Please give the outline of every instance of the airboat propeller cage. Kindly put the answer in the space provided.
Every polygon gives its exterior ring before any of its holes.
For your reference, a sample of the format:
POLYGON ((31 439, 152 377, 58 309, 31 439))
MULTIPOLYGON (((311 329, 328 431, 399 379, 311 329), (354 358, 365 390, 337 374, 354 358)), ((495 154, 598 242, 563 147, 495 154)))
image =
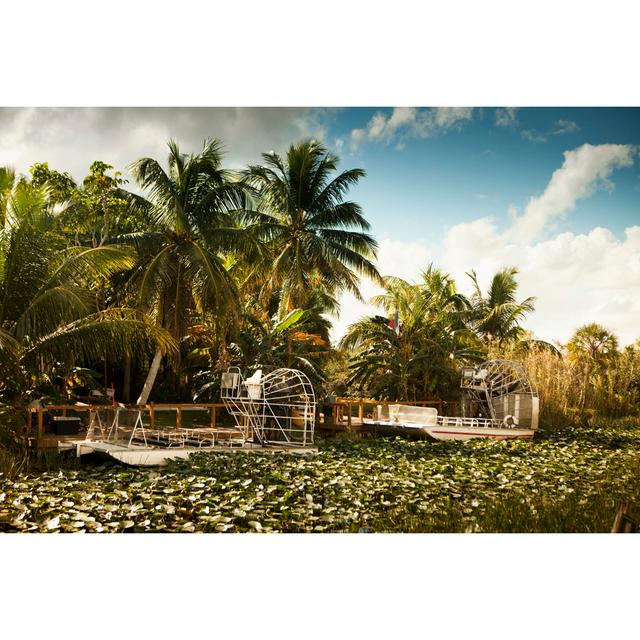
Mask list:
POLYGON ((508 425, 516 425, 521 428, 537 429, 539 417, 539 399, 537 391, 527 377, 524 367, 517 362, 506 360, 491 360, 485 362, 476 368, 463 368, 461 383, 463 416, 472 418, 481 417, 499 420, 508 425))
POLYGON ((246 437, 262 444, 280 444, 308 446, 313 444, 316 408, 316 402, 314 390, 307 376, 299 370, 284 368, 277 369, 264 376, 259 368, 250 378, 244 379, 241 370, 237 367, 231 367, 221 375, 221 398, 227 410, 246 437))

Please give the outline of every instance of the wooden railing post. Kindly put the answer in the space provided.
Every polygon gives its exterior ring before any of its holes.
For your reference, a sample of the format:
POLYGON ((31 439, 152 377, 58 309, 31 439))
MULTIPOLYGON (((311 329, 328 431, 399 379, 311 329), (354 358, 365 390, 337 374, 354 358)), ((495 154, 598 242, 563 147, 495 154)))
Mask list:
POLYGON ((358 418, 360 422, 361 424, 363 420, 363 399, 361 398, 359 399, 358 412, 358 418))
POLYGON ((37 446, 38 450, 41 447, 43 435, 43 407, 39 403, 37 411, 37 446))
POLYGON ((348 401, 347 404, 347 430, 350 431, 352 430, 352 405, 351 401, 348 401))
POLYGON ((177 428, 181 428, 182 424, 182 410, 181 406, 177 406, 176 411, 176 426, 177 428))
POLYGON ((154 431, 155 425, 155 418, 154 403, 150 401, 149 406, 149 415, 150 429, 154 431))
POLYGON ((217 421, 217 415, 216 417, 217 411, 217 407, 214 403, 214 405, 211 405, 210 410, 211 408, 211 429, 216 429, 217 421))

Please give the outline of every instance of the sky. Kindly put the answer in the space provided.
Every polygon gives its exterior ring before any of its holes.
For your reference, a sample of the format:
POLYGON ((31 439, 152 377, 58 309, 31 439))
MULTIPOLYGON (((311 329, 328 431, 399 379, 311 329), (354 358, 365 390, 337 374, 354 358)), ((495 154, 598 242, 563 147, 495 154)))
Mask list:
MULTIPOLYGON (((362 206, 379 246, 377 263, 382 273, 416 281, 431 262, 454 276, 461 291, 470 293, 469 270, 475 270, 484 289, 498 268, 518 267, 519 297, 536 296, 536 309, 524 323, 538 338, 566 342, 577 326, 597 321, 615 332, 623 345, 640 337, 640 108, 432 108, 426 107, 332 108, 29 108, 0 108, 0 163, 26 173, 33 162, 44 162, 81 180, 93 160, 102 160, 121 170, 140 157, 166 158, 166 140, 176 138, 184 152, 197 152, 205 137, 220 137, 225 143, 227 167, 237 169, 260 160, 260 153, 273 150, 284 153, 290 143, 307 138, 320 139, 341 158, 340 169, 362 167, 368 174, 348 195, 362 206)), ((334 318, 333 339, 339 338, 349 324, 363 315, 377 311, 373 306, 344 294, 339 318, 334 318)), ((360 287, 366 301, 380 290, 364 279, 360 287)))

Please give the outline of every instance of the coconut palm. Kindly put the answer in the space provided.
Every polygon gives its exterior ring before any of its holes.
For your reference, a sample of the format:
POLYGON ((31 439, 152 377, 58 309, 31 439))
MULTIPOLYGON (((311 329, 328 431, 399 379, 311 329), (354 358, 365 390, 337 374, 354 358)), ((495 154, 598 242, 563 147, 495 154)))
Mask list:
POLYGON ((54 232, 55 218, 59 210, 51 206, 47 187, 38 187, 24 181, 17 181, 4 198, 4 227, 0 235, 0 357, 4 372, 2 386, 6 389, 13 386, 14 390, 28 383, 28 376, 36 376, 57 361, 63 361, 69 369, 75 361, 89 361, 102 358, 107 351, 116 359, 137 353, 153 344, 165 352, 175 347, 171 338, 142 315, 130 309, 97 310, 93 287, 122 269, 131 268, 136 260, 130 250, 112 245, 94 249, 85 247, 66 247, 64 239, 54 232))
POLYGON ((471 318, 471 325, 477 334, 485 343, 501 345, 511 342, 516 342, 525 335, 525 329, 519 325, 527 313, 533 312, 535 298, 531 297, 519 302, 515 299, 518 285, 516 279, 518 272, 517 268, 508 268, 498 272, 493 276, 486 295, 481 291, 475 270, 467 274, 473 282, 474 290, 470 300, 472 309, 471 318))
MULTIPOLYGON (((178 342, 188 335, 190 325, 209 314, 220 316, 237 306, 237 291, 229 269, 235 256, 248 254, 256 246, 250 233, 242 227, 247 202, 245 188, 234 180, 230 172, 222 168, 221 143, 217 140, 206 140, 200 153, 191 156, 181 153, 176 142, 169 140, 168 173, 155 158, 142 158, 129 167, 139 186, 147 192, 148 200, 140 199, 136 204, 145 208, 150 224, 149 230, 121 236, 121 240, 135 244, 142 258, 132 279, 137 288, 139 304, 148 310, 178 342)), ((137 403, 146 402, 155 380, 162 357, 162 351, 157 349, 137 403)))
POLYGON ((380 275, 371 260, 376 257, 377 243, 367 232, 370 227, 357 203, 344 199, 349 189, 366 174, 359 168, 346 170, 336 175, 338 158, 316 141, 307 141, 290 146, 284 159, 274 152, 263 154, 263 165, 251 165, 244 173, 244 182, 253 189, 260 201, 259 227, 262 239, 267 243, 269 260, 263 266, 264 285, 263 296, 267 297, 278 291, 283 313, 298 307, 304 307, 311 290, 322 287, 330 296, 345 290, 359 297, 358 275, 364 275, 376 281, 380 281, 380 275))
POLYGON ((480 357, 477 346, 459 316, 464 309, 463 298, 458 299, 450 278, 432 268, 425 273, 424 283, 413 284, 396 277, 385 277, 385 292, 370 301, 383 308, 389 314, 363 318, 349 327, 341 342, 341 347, 353 351, 350 367, 352 371, 350 383, 380 399, 415 400, 445 394, 457 375, 453 365, 457 359, 470 360, 480 357), (398 325, 393 327, 388 317, 397 314, 398 325), (447 285, 442 288, 438 283, 447 285))

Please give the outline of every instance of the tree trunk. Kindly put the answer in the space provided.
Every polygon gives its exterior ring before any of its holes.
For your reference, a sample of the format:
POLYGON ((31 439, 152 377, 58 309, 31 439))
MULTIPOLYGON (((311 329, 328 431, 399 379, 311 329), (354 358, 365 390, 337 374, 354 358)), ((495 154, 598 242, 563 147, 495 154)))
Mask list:
POLYGON ((123 394, 123 400, 126 404, 130 404, 131 390, 131 358, 126 356, 124 364, 123 394))
POLYGON ((150 393, 156 378, 162 357, 162 351, 158 348, 151 363, 149 371, 140 395, 135 403, 139 405, 147 403, 150 393))

